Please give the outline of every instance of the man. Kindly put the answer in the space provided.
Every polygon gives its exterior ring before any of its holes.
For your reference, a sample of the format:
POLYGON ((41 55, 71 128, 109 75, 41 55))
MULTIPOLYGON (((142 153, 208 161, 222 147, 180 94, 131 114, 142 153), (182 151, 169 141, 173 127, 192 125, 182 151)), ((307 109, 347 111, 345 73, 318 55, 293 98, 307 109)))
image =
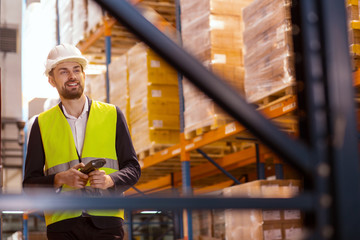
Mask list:
MULTIPOLYGON (((84 93, 85 74, 83 70, 87 64, 87 60, 76 47, 66 44, 62 44, 53 48, 48 55, 45 72, 51 85, 57 89, 61 102, 54 107, 42 113, 36 118, 32 127, 29 140, 25 166, 25 173, 23 184, 25 191, 29 190, 33 187, 49 187, 60 194, 98 194, 102 195, 121 194, 137 182, 140 176, 140 167, 132 143, 125 119, 118 107, 89 99, 84 93), (104 158, 106 163, 103 167, 85 175, 79 171, 86 163, 98 158, 104 158)), ((124 214, 123 210, 89 210, 87 211, 61 211, 45 212, 48 239, 123 239, 124 232, 122 227, 124 214)))

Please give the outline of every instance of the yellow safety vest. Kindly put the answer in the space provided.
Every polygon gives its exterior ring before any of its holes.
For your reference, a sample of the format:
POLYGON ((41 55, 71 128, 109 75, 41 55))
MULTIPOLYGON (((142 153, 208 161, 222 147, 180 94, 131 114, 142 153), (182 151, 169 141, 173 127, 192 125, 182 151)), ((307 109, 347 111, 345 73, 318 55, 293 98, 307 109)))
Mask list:
MULTIPOLYGON (((109 174, 119 170, 115 144, 117 115, 116 109, 114 105, 107 104, 96 101, 92 101, 87 123, 83 148, 81 155, 81 159, 84 164, 94 159, 101 158, 106 158, 106 165, 100 169, 109 174)), ((71 129, 67 120, 59 106, 55 106, 47 111, 40 114, 38 119, 45 155, 45 175, 55 174, 66 170, 79 163, 79 159, 71 129)), ((47 225, 63 220, 81 216, 82 210, 72 210, 70 211, 45 211, 46 226, 47 225)), ((111 216, 124 218, 124 212, 122 208, 118 210, 90 210, 86 212, 90 215, 97 216, 111 216)), ((67 185, 62 185, 61 194, 71 193, 72 194, 83 194, 84 190, 74 189, 67 185)), ((87 186, 85 192, 94 192, 94 188, 87 186)), ((102 196, 110 193, 106 190, 99 190, 102 196)))

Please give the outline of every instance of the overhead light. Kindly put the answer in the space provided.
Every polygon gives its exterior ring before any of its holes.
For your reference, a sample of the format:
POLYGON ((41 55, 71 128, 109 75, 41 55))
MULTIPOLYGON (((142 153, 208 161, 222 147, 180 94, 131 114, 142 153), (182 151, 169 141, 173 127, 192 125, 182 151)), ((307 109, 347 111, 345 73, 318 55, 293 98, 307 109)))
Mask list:
POLYGON ((23 211, 2 211, 2 214, 22 214, 25 212, 23 211))
POLYGON ((139 213, 144 214, 154 214, 161 213, 161 211, 152 211, 146 210, 148 211, 142 211, 139 213))

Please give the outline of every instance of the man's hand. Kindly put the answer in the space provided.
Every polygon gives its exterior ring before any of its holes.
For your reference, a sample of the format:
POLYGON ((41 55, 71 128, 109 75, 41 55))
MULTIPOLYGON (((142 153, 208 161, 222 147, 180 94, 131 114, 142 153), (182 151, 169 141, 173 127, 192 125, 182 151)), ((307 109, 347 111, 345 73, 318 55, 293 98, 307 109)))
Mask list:
POLYGON ((91 172, 90 171, 89 176, 90 186, 94 188, 105 189, 109 188, 115 185, 114 184, 114 183, 110 176, 106 174, 104 170, 96 170, 91 172))
POLYGON ((79 163, 66 171, 58 173, 55 176, 54 183, 54 187, 57 188, 61 187, 63 184, 67 184, 69 186, 77 189, 82 188, 84 188, 89 178, 88 175, 81 173, 78 169, 83 167, 86 166, 82 163, 79 163))

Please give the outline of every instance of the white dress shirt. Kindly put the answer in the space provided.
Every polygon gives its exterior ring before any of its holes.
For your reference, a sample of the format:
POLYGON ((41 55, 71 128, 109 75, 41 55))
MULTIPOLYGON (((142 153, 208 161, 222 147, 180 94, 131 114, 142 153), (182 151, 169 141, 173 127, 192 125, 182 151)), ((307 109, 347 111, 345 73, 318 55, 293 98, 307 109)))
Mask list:
POLYGON ((63 104, 62 107, 65 116, 71 128, 76 148, 79 155, 80 157, 82 152, 85 135, 86 128, 88 116, 89 106, 87 96, 86 98, 86 102, 85 102, 83 110, 79 117, 77 118, 73 116, 68 113, 67 112, 63 104))

